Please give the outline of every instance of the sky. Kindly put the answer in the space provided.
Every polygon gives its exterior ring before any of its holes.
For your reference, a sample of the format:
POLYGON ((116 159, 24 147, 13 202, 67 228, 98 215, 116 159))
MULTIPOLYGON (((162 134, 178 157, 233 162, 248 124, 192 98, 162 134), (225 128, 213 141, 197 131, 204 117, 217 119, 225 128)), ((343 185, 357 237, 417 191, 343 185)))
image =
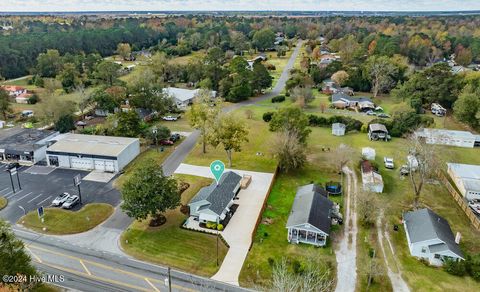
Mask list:
POLYGON ((194 11, 198 10, 202 11, 213 10, 217 11, 230 10, 264 10, 327 11, 331 10, 344 11, 446 11, 473 10, 480 10, 480 0, 0 0, 0 12, 25 12, 32 11, 36 12, 73 11, 167 11, 183 11, 187 10, 194 11))

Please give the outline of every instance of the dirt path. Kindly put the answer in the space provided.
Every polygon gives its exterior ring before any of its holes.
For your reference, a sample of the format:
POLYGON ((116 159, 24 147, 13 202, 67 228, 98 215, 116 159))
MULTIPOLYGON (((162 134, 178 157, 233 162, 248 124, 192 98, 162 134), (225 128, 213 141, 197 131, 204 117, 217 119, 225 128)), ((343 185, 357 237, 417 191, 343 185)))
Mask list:
POLYGON ((344 234, 336 251, 337 271, 337 285, 335 291, 338 292, 351 292, 355 291, 357 277, 356 258, 356 239, 358 230, 357 225, 356 200, 355 196, 357 192, 357 178, 355 173, 349 168, 345 166, 342 170, 346 176, 347 180, 347 188, 346 197, 344 234))
POLYGON ((395 255, 392 244, 391 244, 388 232, 383 229, 381 218, 383 218, 383 210, 381 210, 376 222, 377 230, 378 241, 379 241, 383 256, 384 261, 387 268, 387 273, 392 285, 393 291, 396 292, 409 292, 410 290, 408 286, 401 276, 401 274, 399 266, 394 255, 395 255), (396 272, 393 271, 387 258, 383 242, 384 234, 388 244, 391 253, 396 272))

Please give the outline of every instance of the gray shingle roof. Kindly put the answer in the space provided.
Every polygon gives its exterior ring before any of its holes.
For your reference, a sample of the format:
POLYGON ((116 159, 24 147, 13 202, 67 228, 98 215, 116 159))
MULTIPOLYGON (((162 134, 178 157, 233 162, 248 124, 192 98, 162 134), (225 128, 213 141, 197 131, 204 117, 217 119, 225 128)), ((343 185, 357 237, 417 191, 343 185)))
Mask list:
POLYGON ((346 100, 350 102, 371 102, 373 103, 371 99, 367 97, 361 97, 363 96, 356 97, 350 96, 342 92, 340 92, 332 95, 332 102, 343 100, 346 100))
POLYGON ((202 188, 192 199, 189 203, 193 203, 205 200, 210 203, 208 209, 220 216, 229 203, 234 197, 235 195, 234 191, 236 186, 238 185, 242 178, 241 176, 234 172, 228 171, 223 174, 220 180, 218 186, 215 181, 209 186, 202 188))
POLYGON ((326 191, 322 188, 314 184, 309 184, 298 188, 295 198, 287 223, 287 227, 308 223, 328 234, 330 233, 331 219, 330 214, 333 204, 326 196, 326 191))
MULTIPOLYGON (((404 218, 408 234, 411 242, 414 243, 428 240, 439 239, 444 242, 450 251, 463 258, 463 254, 458 246, 455 242, 455 238, 448 222, 442 217, 427 208, 418 210, 404 213, 404 218)), ((445 247, 435 245, 429 247, 438 251, 445 247)))
POLYGON ((389 133, 388 132, 388 131, 385 125, 377 123, 373 124, 371 124, 369 125, 369 129, 372 131, 380 131, 389 133))

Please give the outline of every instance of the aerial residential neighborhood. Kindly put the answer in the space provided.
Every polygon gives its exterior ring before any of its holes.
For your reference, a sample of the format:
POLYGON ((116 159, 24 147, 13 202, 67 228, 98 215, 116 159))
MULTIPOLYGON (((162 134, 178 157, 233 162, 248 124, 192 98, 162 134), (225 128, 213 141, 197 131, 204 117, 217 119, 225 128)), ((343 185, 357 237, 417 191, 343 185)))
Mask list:
POLYGON ((22 1, 4 0, 0 6, 0 255, 1 291, 377 291, 480 291, 480 29, 480 3, 469 1, 224 1, 154 0, 124 1, 22 1))

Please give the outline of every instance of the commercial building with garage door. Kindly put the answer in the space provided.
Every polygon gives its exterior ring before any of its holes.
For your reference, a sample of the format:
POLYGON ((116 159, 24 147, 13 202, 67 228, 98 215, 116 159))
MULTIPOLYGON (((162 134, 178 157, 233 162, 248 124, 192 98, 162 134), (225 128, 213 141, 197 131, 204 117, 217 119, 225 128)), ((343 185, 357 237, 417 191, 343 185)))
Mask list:
POLYGON ((115 173, 120 171, 140 153, 140 146, 139 139, 135 138, 116 137, 108 136, 93 135, 73 134, 68 133, 60 135, 51 140, 51 144, 47 149, 46 153, 48 165, 75 169, 92 170, 115 173))

